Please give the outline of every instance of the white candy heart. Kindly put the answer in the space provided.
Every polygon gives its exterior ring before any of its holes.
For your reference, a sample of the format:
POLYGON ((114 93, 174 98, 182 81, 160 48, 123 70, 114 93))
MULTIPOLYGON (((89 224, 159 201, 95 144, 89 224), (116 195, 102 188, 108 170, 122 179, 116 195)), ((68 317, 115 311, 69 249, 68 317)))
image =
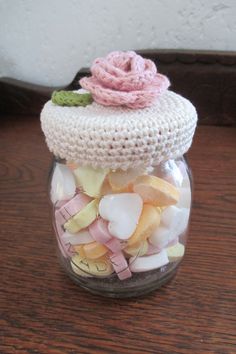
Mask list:
POLYGON ((161 224, 154 232, 150 238, 150 242, 155 246, 161 249, 184 232, 187 227, 189 218, 190 210, 186 208, 178 208, 175 206, 170 206, 164 210, 161 216, 161 224))
POLYGON ((52 203, 56 203, 58 201, 69 199, 73 197, 75 193, 76 187, 75 180, 73 174, 69 169, 69 168, 62 164, 57 163, 54 170, 52 179, 51 184, 51 192, 50 194, 52 203))
POLYGON ((109 221, 108 228, 110 233, 115 237, 122 240, 126 240, 132 235, 135 230, 138 223, 139 218, 142 212, 143 202, 141 198, 138 194, 134 193, 122 193, 118 194, 112 194, 104 196, 101 200, 99 204, 99 212, 102 218, 109 221))
POLYGON ((129 261, 130 266, 130 270, 133 272, 143 272, 159 268, 169 263, 169 261, 166 250, 162 250, 160 253, 151 255, 150 256, 136 257, 131 257, 129 261))

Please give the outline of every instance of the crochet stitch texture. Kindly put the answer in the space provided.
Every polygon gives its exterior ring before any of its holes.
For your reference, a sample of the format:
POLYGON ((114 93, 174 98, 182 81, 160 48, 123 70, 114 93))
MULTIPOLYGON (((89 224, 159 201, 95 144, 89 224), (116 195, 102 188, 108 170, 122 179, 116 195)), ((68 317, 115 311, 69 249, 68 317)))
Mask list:
MULTIPOLYGON (((89 165, 95 168, 127 169, 142 166, 156 165, 166 159, 178 157, 187 152, 191 144, 197 121, 197 113, 190 101, 171 91, 166 91, 149 107, 135 110, 124 107, 106 107, 95 102, 85 107, 61 107, 54 104, 50 101, 46 103, 41 113, 41 119, 42 129, 46 137, 47 144, 51 152, 57 157, 70 161, 74 161, 81 165, 89 165)), ((80 89, 78 93, 85 91, 80 89)))
POLYGON ((154 62, 148 59, 144 59, 133 51, 124 52, 117 51, 109 53, 105 58, 96 58, 91 67, 92 77, 85 77, 80 80, 81 87, 92 93, 93 98, 96 102, 106 106, 126 106, 135 109, 151 106, 156 99, 158 97, 166 91, 170 84, 170 83, 167 77, 158 73, 154 62))
POLYGON ((72 91, 66 91, 63 90, 59 91, 54 91, 51 98, 52 102, 58 105, 63 106, 85 106, 92 103, 93 100, 91 94, 89 93, 79 94, 72 91))

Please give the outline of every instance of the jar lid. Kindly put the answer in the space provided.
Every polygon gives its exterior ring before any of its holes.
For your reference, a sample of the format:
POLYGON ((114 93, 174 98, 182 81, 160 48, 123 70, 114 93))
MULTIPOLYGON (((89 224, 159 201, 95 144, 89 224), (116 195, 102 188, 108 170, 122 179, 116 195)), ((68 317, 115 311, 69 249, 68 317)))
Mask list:
POLYGON ((65 92, 60 96, 54 95, 50 101, 46 103, 41 113, 42 129, 45 135, 48 146, 55 156, 70 161, 76 162, 81 165, 89 165, 95 168, 125 169, 159 164, 163 160, 179 157, 187 151, 191 144, 197 121, 197 113, 191 102, 179 95, 168 90, 170 83, 167 77, 158 73, 155 64, 150 60, 143 58, 132 51, 120 52, 111 52, 107 57, 95 59, 91 68, 92 77, 81 78, 80 83, 83 89, 71 93, 65 92), (83 96, 84 88, 89 94, 83 96))
POLYGON ((152 106, 135 110, 123 107, 106 107, 95 102, 85 107, 64 107, 55 105, 51 100, 46 103, 41 113, 41 119, 42 129, 46 137, 47 144, 51 152, 57 157, 83 165, 90 165, 95 168, 99 167, 115 169, 119 168, 125 169, 159 164, 163 160, 176 158, 186 153, 191 145, 196 126, 197 118, 196 110, 190 101, 175 93, 168 90, 156 100, 152 106))

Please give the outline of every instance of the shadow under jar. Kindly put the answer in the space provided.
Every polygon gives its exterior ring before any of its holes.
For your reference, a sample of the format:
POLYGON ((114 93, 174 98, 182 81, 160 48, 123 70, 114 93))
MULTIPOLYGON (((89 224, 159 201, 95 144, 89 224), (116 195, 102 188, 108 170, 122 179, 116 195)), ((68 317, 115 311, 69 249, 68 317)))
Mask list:
POLYGON ((59 254, 62 266, 74 281, 91 292, 110 297, 128 297, 141 295, 158 288, 169 280, 175 273, 185 251, 191 204, 191 186, 189 169, 184 158, 170 159, 154 167, 138 168, 125 170, 99 169, 80 166, 74 162, 65 163, 61 160, 55 161, 50 182, 50 195, 53 205, 53 222, 59 248, 59 254))

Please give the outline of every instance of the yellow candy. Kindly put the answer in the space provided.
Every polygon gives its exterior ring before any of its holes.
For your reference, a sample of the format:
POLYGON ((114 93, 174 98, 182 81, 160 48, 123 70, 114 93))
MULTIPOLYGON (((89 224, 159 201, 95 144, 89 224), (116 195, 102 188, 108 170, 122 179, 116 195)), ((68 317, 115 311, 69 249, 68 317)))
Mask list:
POLYGON ((94 276, 103 277, 104 277, 108 276, 114 272, 111 262, 104 256, 99 258, 95 260, 92 260, 82 256, 78 254, 72 257, 72 264, 80 270, 94 276))
POLYGON ((86 257, 90 259, 95 259, 99 258, 103 256, 107 253, 108 249, 102 244, 95 241, 95 242, 90 243, 83 246, 83 250, 86 257))
POLYGON ((84 207, 81 211, 76 214, 71 218, 64 224, 64 228, 69 232, 71 233, 75 233, 88 226, 96 219, 98 212, 98 200, 94 199, 84 207))
POLYGON ((133 192, 132 187, 132 185, 129 185, 123 188, 119 189, 113 189, 110 184, 108 179, 105 179, 105 180, 102 186, 100 194, 103 196, 109 194, 126 193, 128 193, 133 192))
POLYGON ((131 246, 126 247, 124 250, 128 255, 133 256, 138 256, 140 257, 146 254, 148 249, 148 243, 146 240, 140 243, 135 244, 131 246))
POLYGON ((139 221, 134 233, 133 234, 128 240, 128 246, 132 246, 141 242, 147 240, 148 237, 150 237, 154 230, 159 226, 160 222, 160 215, 158 211, 154 206, 146 204, 144 204, 141 216, 140 217, 139 221))
POLYGON ((94 169, 90 167, 80 167, 73 171, 78 186, 81 187, 84 192, 88 195, 92 197, 97 197, 100 195, 101 189, 103 183, 105 178, 109 171, 109 169, 94 169))
POLYGON ((91 277, 91 275, 83 271, 79 268, 71 261, 71 265, 73 272, 77 274, 78 275, 86 277, 91 277))
POLYGON ((167 254, 170 262, 174 262, 178 260, 183 257, 185 250, 185 246, 180 243, 178 243, 172 246, 167 248, 167 254))
POLYGON ((133 188, 134 192, 138 193, 143 199, 144 203, 148 203, 160 207, 172 205, 177 203, 179 198, 179 192, 177 188, 171 184, 160 178, 153 176, 145 175, 137 178, 134 184, 133 188))
POLYGON ((77 223, 72 219, 74 218, 70 218, 64 225, 64 227, 68 232, 72 233, 72 234, 77 232, 79 230, 78 227, 77 223))
POLYGON ((136 178, 144 172, 144 168, 139 168, 135 169, 129 169, 125 171, 121 170, 111 171, 108 175, 108 179, 113 191, 114 193, 115 191, 125 193, 123 192, 128 192, 132 191, 130 185, 134 182, 136 178))

